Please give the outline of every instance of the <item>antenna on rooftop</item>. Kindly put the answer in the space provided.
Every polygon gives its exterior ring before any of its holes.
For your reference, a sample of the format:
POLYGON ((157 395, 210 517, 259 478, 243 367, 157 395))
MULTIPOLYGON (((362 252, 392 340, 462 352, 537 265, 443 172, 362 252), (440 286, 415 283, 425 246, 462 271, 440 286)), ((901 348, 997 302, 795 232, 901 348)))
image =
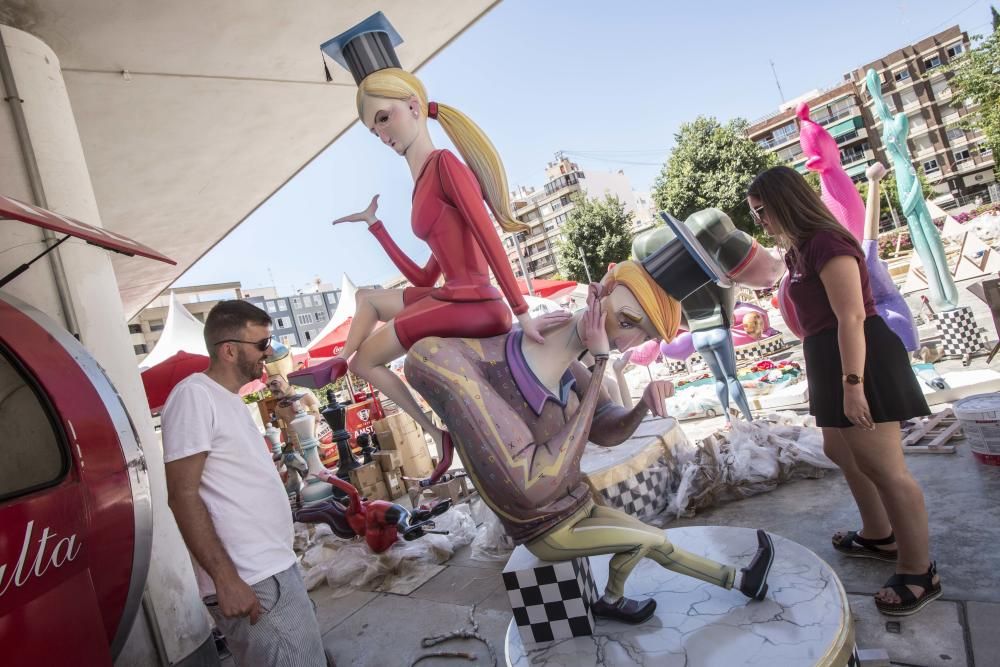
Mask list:
POLYGON ((769 60, 772 71, 776 85, 777 86, 782 103, 786 101, 778 78, 773 60, 769 60))

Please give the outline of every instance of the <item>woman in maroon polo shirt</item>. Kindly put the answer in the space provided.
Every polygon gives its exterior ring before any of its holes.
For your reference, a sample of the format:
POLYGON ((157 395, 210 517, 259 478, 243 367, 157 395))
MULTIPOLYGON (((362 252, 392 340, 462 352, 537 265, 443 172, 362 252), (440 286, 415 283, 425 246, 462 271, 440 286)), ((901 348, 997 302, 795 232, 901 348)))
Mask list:
POLYGON ((896 563, 896 573, 874 597, 882 614, 911 615, 942 594, 935 566, 929 557, 928 521, 922 491, 907 469, 901 449, 900 420, 930 413, 910 366, 903 343, 876 313, 862 250, 850 233, 834 218, 815 191, 795 169, 777 166, 758 175, 748 189, 748 203, 754 219, 786 250, 785 260, 790 273, 789 292, 802 328, 811 413, 823 432, 825 454, 840 467, 861 513, 862 529, 833 535, 833 547, 848 556, 871 558, 896 563))

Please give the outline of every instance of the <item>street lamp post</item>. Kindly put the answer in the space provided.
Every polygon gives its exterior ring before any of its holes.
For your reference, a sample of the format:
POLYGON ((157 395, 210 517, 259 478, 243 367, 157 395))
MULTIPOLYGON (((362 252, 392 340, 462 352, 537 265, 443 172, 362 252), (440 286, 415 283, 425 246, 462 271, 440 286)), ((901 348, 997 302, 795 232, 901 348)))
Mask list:
POLYGON ((578 246, 578 252, 584 267, 587 278, 588 284, 592 282, 592 278, 588 266, 586 257, 583 251, 582 247, 578 246))

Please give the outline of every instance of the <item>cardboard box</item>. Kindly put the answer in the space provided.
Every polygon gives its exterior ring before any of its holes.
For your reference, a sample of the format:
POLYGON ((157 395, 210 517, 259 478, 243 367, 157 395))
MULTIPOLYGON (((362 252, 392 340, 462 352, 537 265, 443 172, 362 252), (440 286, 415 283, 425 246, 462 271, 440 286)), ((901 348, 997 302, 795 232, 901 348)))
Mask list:
POLYGON ((394 471, 401 467, 402 463, 402 453, 397 450, 386 450, 375 453, 373 459, 379 463, 383 473, 394 471))
POLYGON ((397 470, 383 471, 383 480, 388 491, 391 500, 406 494, 406 488, 402 479, 402 474, 400 470, 396 469, 397 470))
POLYGON ((394 433, 388 430, 375 432, 379 445, 381 451, 400 451, 414 448, 418 442, 424 442, 424 435, 422 429, 418 429, 404 433, 394 433))
POLYGON ((468 495, 465 476, 461 476, 448 481, 431 486, 430 489, 436 497, 443 499, 446 498, 451 498, 453 503, 458 503, 460 500, 468 495))
POLYGON ((383 481, 379 480, 377 484, 359 490, 359 494, 363 497, 369 500, 380 500, 391 501, 392 499, 391 495, 383 481))
POLYGON ((419 452, 412 455, 403 457, 401 466, 404 476, 422 479, 427 477, 433 472, 434 468, 425 447, 422 456, 419 452))
POLYGON ((407 435, 418 431, 422 436, 422 430, 413 418, 403 412, 399 412, 385 417, 374 422, 374 429, 379 438, 380 443, 384 449, 393 449, 393 447, 388 447, 382 442, 383 438, 383 434, 390 434, 389 439, 398 442, 406 439, 407 435))
POLYGON ((378 462, 373 462, 361 466, 350 471, 350 481, 359 491, 376 485, 382 482, 382 470, 378 462))

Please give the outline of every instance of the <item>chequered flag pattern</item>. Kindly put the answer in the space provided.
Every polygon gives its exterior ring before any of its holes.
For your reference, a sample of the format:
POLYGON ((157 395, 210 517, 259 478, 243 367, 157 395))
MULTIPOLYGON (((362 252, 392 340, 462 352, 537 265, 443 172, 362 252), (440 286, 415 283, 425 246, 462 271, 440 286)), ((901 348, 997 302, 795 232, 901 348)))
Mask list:
POLYGON ((636 475, 600 491, 601 495, 607 502, 609 506, 619 509, 641 520, 646 520, 662 512, 668 504, 668 473, 663 467, 639 471, 636 475))
POLYGON ((566 561, 552 562, 536 561, 536 566, 520 570, 504 571, 502 575, 516 625, 525 644, 548 642, 593 634, 595 622, 590 606, 599 599, 588 557, 582 557, 566 561))
POLYGON ((971 308, 963 307, 956 309, 937 313, 936 326, 942 341, 943 355, 961 355, 972 354, 985 347, 985 341, 982 330, 978 327, 971 308))
POLYGON ((787 346, 782 335, 778 334, 757 342, 741 346, 735 349, 735 355, 738 362, 748 361, 761 359, 781 351, 787 346))

